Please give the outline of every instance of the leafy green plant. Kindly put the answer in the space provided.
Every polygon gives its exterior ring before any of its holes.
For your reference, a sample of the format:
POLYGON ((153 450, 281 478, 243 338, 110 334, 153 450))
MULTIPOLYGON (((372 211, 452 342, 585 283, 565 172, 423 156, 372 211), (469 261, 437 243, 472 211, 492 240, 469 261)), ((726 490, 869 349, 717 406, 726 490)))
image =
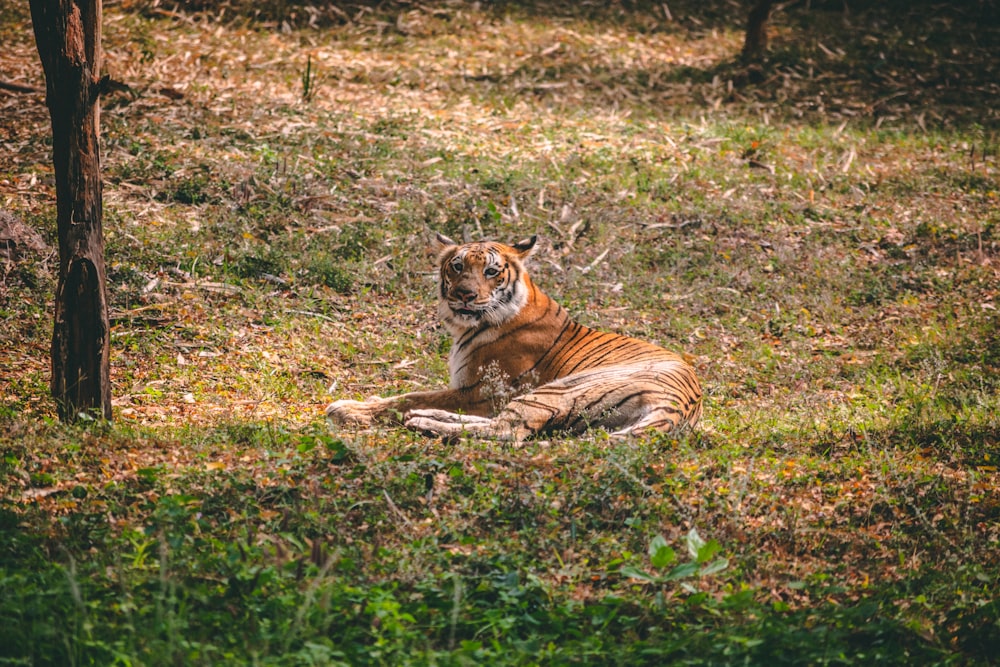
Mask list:
POLYGON ((618 572, 623 576, 653 584, 663 584, 693 577, 704 577, 723 572, 730 564, 727 558, 714 558, 721 550, 719 543, 714 540, 705 541, 694 527, 684 536, 684 543, 691 560, 684 563, 679 563, 677 554, 662 535, 655 535, 649 543, 648 552, 651 566, 655 569, 652 573, 631 565, 623 565, 618 572))

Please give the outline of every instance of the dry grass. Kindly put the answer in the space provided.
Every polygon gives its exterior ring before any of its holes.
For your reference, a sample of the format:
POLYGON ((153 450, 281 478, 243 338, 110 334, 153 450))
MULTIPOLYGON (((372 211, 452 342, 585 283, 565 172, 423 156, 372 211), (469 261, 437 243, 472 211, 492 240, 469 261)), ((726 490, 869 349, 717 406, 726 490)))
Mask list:
MULTIPOLYGON (((209 559, 238 544, 247 571, 336 551, 354 564, 339 574, 362 591, 353 603, 354 660, 376 661, 387 612, 372 600, 394 590, 415 622, 396 620, 446 653, 458 639, 488 643, 494 609, 522 620, 512 598, 471 601, 451 627, 452 581, 518 571, 546 596, 538 605, 578 626, 577 603, 597 614, 627 600, 618 636, 631 643, 653 641, 641 628, 664 624, 662 639, 686 624, 725 637, 782 627, 852 627, 828 646, 856 657, 868 649, 866 603, 886 619, 887 645, 942 661, 985 661, 996 618, 988 585, 998 569, 997 406, 998 178, 992 25, 977 22, 976 7, 902 11, 898 31, 876 7, 845 18, 822 7, 778 14, 773 56, 761 76, 734 64, 741 38, 725 4, 643 9, 433 3, 314 14, 321 27, 281 27, 127 2, 106 8, 107 71, 133 89, 108 98, 103 112, 106 231, 114 324, 115 425, 76 429, 54 425, 46 388, 52 256, 31 255, 3 265, 0 298, 3 446, 3 518, 31 544, 3 551, 5 567, 38 553, 100 572, 107 553, 129 562, 140 533, 174 557, 173 580, 195 597, 209 559), (445 383, 445 336, 433 323, 433 279, 422 242, 432 228, 455 236, 515 238, 541 231, 546 243, 533 268, 539 282, 583 321, 662 342, 694 357, 707 389, 705 421, 696 437, 611 444, 599 433, 508 450, 491 442, 447 445, 395 430, 331 433, 320 417, 331 385, 339 396, 382 394, 445 383), (645 548, 657 533, 675 545, 691 527, 719 541, 732 566, 724 575, 696 582, 710 602, 671 585, 658 590, 618 576, 623 563, 649 568, 645 548), (440 593, 442 615, 418 607, 440 593), (760 607, 736 608, 747 595, 760 607)), ((51 237, 52 192, 42 95, 1 94, 0 153, 0 203, 51 237)), ((5 9, 1 78, 41 87, 25 16, 5 9)), ((191 654, 151 642, 120 649, 149 661, 191 654)), ((228 584, 237 605, 270 619, 255 595, 265 590, 228 584)), ((823 663, 805 649, 815 639, 790 633, 788 656, 823 663)), ((306 584, 278 576, 296 611, 306 584)), ((146 571, 125 565, 102 595, 146 571)), ((723 655, 655 644, 660 656, 723 655)), ((113 629, 122 619, 100 604, 92 616, 113 629)), ((498 639, 518 662, 541 656, 498 639)), ((265 654, 291 656, 289 644, 262 642, 265 654)), ((401 651, 415 640, 402 629, 391 644, 401 651)), ((759 646, 741 645, 751 660, 768 659, 759 646)))

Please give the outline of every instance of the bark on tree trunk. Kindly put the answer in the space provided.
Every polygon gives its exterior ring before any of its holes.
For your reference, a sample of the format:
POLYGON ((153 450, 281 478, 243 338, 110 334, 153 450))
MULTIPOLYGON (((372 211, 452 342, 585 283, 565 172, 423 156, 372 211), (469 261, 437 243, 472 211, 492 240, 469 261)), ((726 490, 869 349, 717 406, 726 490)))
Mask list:
POLYGON ((751 62, 761 59, 767 50, 767 25, 773 2, 772 0, 757 0, 748 17, 746 33, 742 56, 744 62, 751 62))
POLYGON ((109 315, 107 306, 102 219, 102 187, 99 158, 99 118, 102 0, 29 0, 36 43, 46 77, 47 104, 51 116, 59 246, 59 273, 55 301, 55 317, 52 342, 52 368, 51 389, 61 420, 74 422, 81 414, 111 419, 109 315))

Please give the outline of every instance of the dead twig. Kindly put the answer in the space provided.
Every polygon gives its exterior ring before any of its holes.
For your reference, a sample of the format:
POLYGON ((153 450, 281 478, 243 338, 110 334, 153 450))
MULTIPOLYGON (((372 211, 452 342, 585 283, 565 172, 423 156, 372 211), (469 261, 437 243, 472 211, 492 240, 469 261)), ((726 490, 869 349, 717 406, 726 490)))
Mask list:
POLYGON ((398 507, 391 498, 387 492, 383 489, 383 495, 390 509, 408 526, 413 526, 412 522, 398 507))
POLYGON ((0 80, 0 90, 4 90, 21 93, 32 94, 38 93, 39 94, 44 92, 44 90, 33 86, 7 81, 0 80))

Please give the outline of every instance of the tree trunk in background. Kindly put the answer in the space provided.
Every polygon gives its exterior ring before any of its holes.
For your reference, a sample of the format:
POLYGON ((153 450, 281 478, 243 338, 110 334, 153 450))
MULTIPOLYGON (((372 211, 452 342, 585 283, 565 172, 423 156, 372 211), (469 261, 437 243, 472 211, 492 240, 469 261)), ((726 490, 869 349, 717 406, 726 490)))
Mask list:
POLYGON ((753 62, 761 59, 767 50, 767 25, 773 2, 772 0, 757 0, 748 17, 746 35, 742 55, 744 62, 753 62))
POLYGON ((52 344, 51 392, 56 401, 60 420, 74 422, 81 414, 111 419, 109 315, 107 304, 102 221, 102 187, 99 158, 99 118, 102 0, 29 0, 36 43, 46 78, 47 103, 51 118, 59 248, 59 271, 55 302, 55 317, 52 344))

